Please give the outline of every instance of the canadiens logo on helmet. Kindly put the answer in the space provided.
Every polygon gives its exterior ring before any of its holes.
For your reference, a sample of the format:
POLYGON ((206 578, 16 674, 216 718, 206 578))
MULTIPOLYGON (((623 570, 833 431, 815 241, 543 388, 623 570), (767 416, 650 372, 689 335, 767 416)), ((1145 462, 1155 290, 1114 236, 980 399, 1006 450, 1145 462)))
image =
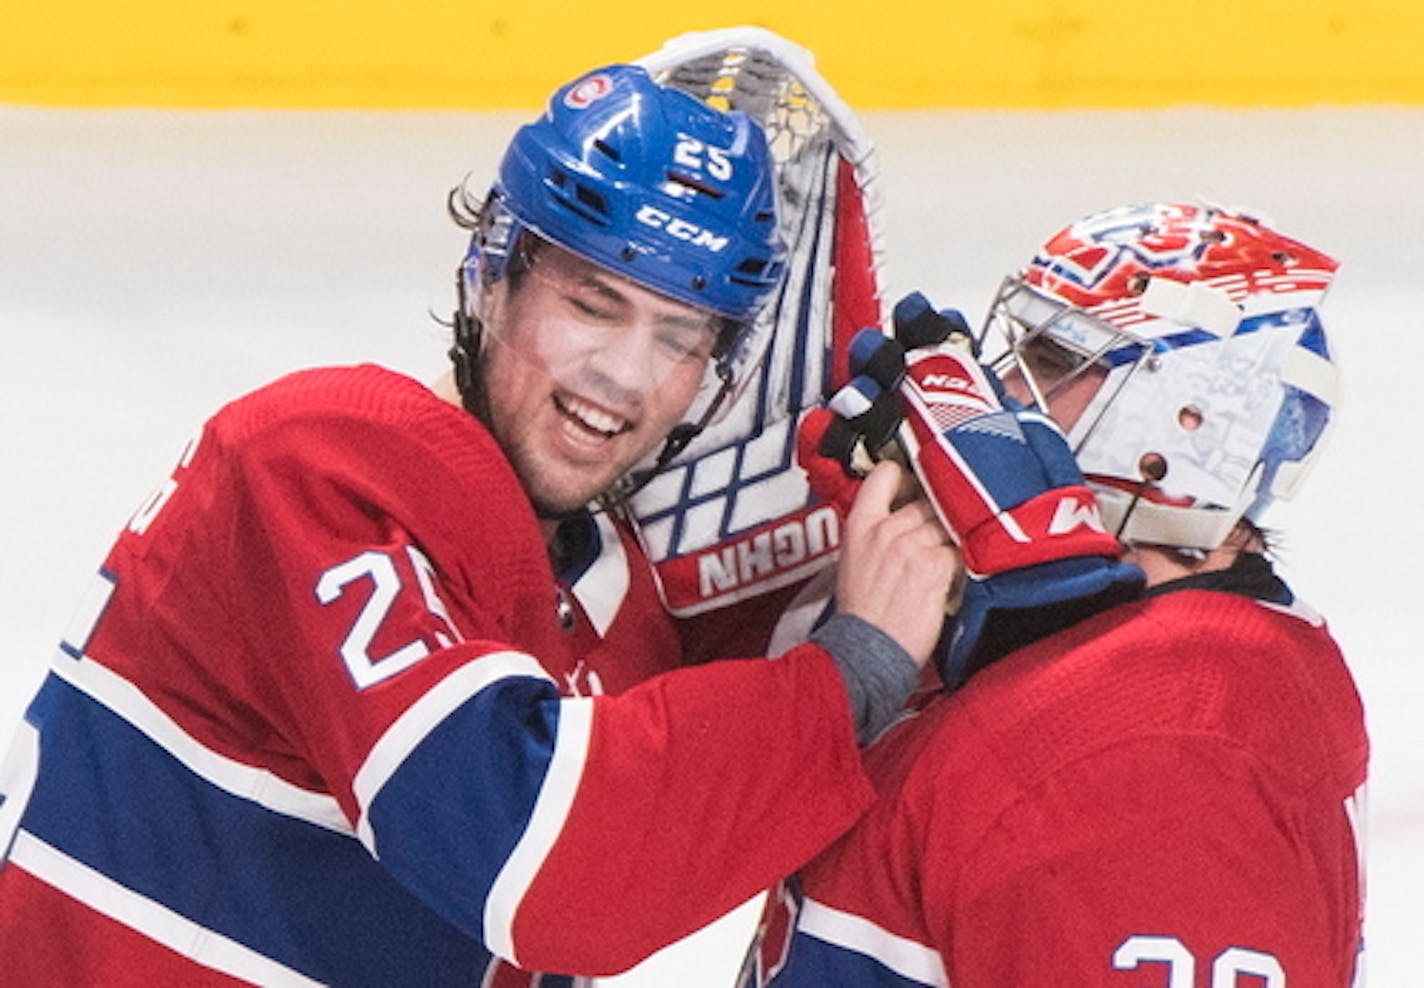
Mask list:
POLYGON ((1170 204, 1120 208, 1097 213, 1080 220, 1058 235, 1053 242, 1052 273, 1084 287, 1096 286, 1124 267, 1135 264, 1150 270, 1184 266, 1203 255, 1212 242, 1202 236, 1212 217, 1208 211, 1197 207, 1170 204))
POLYGON ((572 109, 583 109, 605 96, 613 90, 613 81, 608 74, 602 72, 589 76, 573 85, 564 96, 564 104, 572 109))

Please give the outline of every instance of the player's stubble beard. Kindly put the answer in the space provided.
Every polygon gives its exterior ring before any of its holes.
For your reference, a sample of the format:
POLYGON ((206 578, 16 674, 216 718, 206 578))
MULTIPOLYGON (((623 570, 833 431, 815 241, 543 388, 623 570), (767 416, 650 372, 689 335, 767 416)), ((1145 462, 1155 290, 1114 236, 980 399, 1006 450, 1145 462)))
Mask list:
MULTIPOLYGON (((542 383, 544 397, 535 413, 537 429, 529 430, 515 412, 502 409, 498 400, 490 400, 499 389, 491 389, 489 376, 499 372, 499 361, 490 361, 491 350, 504 347, 500 342, 487 346, 480 364, 480 418, 505 453, 540 521, 558 522, 583 511, 616 488, 621 478, 663 443, 663 435, 652 433, 637 438, 636 431, 612 438, 596 472, 560 456, 555 444, 545 443, 538 428, 558 428, 559 417, 553 395, 562 389, 547 371, 539 367, 536 376, 542 383)), ((506 349, 506 359, 527 362, 527 358, 506 349)), ((596 386, 585 384, 576 391, 597 394, 596 386)))
POLYGON ((484 297, 481 316, 475 323, 478 340, 474 370, 476 401, 465 403, 489 429, 513 467, 527 496, 540 520, 557 521, 587 509, 590 505, 627 489, 626 476, 668 442, 669 435, 678 430, 701 385, 707 363, 687 364, 665 378, 651 380, 623 373, 622 365, 602 366, 617 356, 592 361, 578 346, 564 347, 557 333, 543 336, 551 327, 540 319, 539 303, 522 294, 529 286, 521 280, 520 286, 507 281, 484 297))

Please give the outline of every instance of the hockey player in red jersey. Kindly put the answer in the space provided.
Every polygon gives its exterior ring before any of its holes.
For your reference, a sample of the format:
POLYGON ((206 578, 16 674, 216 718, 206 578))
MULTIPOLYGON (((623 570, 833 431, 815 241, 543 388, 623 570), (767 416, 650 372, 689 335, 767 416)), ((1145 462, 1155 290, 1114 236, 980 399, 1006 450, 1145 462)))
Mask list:
POLYGON ((1208 206, 1164 204, 1094 214, 1058 233, 999 291, 978 350, 1003 377, 1002 392, 967 350, 938 342, 956 319, 912 298, 896 314, 910 365, 903 377, 878 372, 836 421, 840 437, 819 447, 838 456, 873 434, 866 409, 888 387, 903 400, 902 445, 961 546, 967 571, 965 600, 938 661, 946 687, 869 747, 865 761, 881 798, 854 830, 772 894, 741 984, 792 986, 1015 986, 1344 988, 1361 969, 1362 871, 1359 810, 1368 752, 1359 697, 1326 624, 1274 574, 1261 513, 1273 499, 1293 495, 1316 454, 1336 400, 1336 370, 1317 312, 1336 262, 1249 216, 1208 206), (1093 534, 1118 533, 1147 584, 1137 599, 1112 601, 1130 586, 1093 534), (1068 453, 1070 445, 1102 512, 1095 511, 1068 453), (1034 409, 1047 410, 1068 438, 1049 428, 1034 409))
POLYGON ((679 670, 680 646, 636 544, 612 513, 588 509, 711 419, 756 361, 756 310, 777 285, 782 261, 766 140, 756 123, 655 84, 641 68, 611 65, 559 89, 543 116, 516 133, 487 199, 457 193, 453 210, 477 229, 461 274, 452 377, 432 388, 373 365, 298 372, 230 404, 208 421, 108 554, 0 773, 0 980, 16 985, 533 985, 518 968, 596 975, 620 970, 726 911, 811 857, 862 813, 872 796, 858 759, 857 732, 878 730, 908 693, 933 647, 954 555, 928 509, 891 507, 895 469, 874 477, 846 523, 840 590, 845 619, 777 661, 725 661, 679 670))

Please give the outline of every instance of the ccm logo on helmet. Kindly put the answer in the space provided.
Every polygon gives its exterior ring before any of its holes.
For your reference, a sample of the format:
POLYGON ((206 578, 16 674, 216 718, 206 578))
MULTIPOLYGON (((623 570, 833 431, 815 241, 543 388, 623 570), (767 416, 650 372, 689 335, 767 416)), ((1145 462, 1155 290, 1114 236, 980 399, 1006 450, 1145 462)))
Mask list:
POLYGON ((652 228, 662 230, 671 236, 715 253, 724 249, 729 244, 730 239, 672 215, 651 205, 644 205, 635 213, 635 218, 641 223, 652 228))

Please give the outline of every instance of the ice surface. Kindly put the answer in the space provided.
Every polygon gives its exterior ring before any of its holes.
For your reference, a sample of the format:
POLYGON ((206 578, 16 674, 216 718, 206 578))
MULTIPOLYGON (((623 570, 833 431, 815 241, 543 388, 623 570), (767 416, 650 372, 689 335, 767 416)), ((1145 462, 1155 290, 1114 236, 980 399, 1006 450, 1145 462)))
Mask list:
MULTIPOLYGON (((444 217, 444 192, 468 172, 486 177, 519 116, 428 113, 89 112, 0 108, 0 503, 6 539, 0 565, 0 735, 8 735, 110 538, 169 469, 190 432, 219 404, 286 371, 311 364, 373 360, 426 379, 442 370, 443 334, 429 313, 445 313, 464 238, 444 217)), ((1369 970, 1375 986, 1413 983, 1413 939, 1424 904, 1424 674, 1418 641, 1424 586, 1424 526, 1413 514, 1421 439, 1410 417, 1414 362, 1424 355, 1424 110, 1384 108, 1344 110, 870 114, 865 123, 880 147, 891 292, 918 288, 978 319, 999 279, 1051 231, 1087 211, 1127 202, 1202 197, 1264 209, 1284 229, 1339 257, 1343 268, 1325 311, 1344 366, 1346 395, 1340 427, 1303 497, 1275 519, 1286 531, 1285 572, 1302 595, 1326 614, 1350 657, 1367 704, 1375 751, 1368 833, 1370 847, 1369 970)), ((608 985, 727 986, 755 912, 748 907, 608 985)))

